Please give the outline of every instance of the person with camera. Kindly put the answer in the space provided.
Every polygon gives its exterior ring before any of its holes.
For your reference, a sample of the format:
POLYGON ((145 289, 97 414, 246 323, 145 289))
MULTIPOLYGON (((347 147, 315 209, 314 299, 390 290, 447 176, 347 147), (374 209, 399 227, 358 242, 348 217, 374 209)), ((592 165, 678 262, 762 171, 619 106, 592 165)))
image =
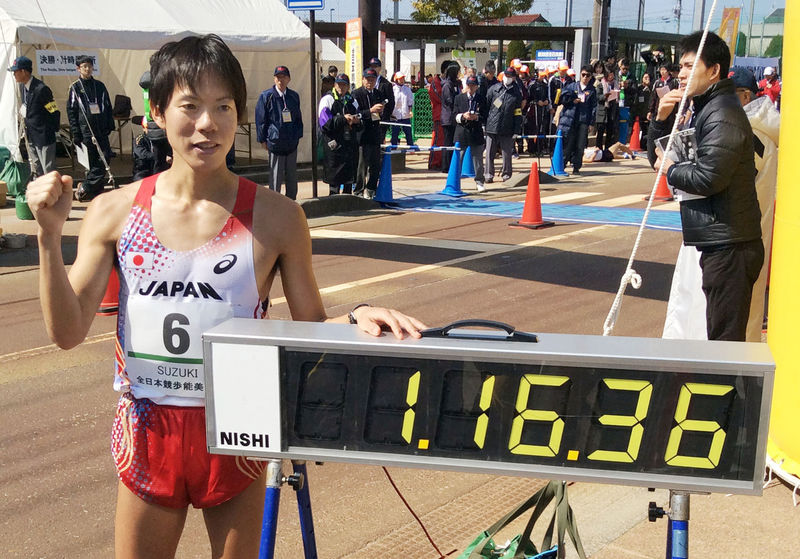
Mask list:
POLYGON ((382 115, 386 105, 386 99, 376 87, 378 72, 373 68, 366 68, 362 75, 362 86, 353 91, 353 97, 358 108, 363 128, 359 142, 359 154, 356 187, 353 193, 370 199, 375 197, 381 168, 380 147, 385 136, 385 132, 380 123, 382 115))
POLYGON ((358 134, 362 127, 358 105, 350 92, 350 77, 346 74, 342 73, 336 76, 333 89, 321 98, 318 108, 318 122, 321 134, 324 155, 323 180, 329 184, 330 194, 334 195, 339 193, 352 194, 356 177, 359 147, 358 134))

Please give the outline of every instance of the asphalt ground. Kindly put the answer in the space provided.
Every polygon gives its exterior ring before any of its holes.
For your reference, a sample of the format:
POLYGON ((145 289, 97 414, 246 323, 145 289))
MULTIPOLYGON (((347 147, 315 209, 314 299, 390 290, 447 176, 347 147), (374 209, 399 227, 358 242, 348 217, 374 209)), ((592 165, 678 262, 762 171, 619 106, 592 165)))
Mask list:
MULTIPOLYGON (((610 224, 561 223, 539 230, 509 228, 509 218, 405 212, 376 208, 310 219, 316 275, 329 315, 345 313, 357 302, 394 306, 437 326, 465 317, 503 320, 525 331, 600 334, 638 229, 610 224)), ((111 386, 114 318, 97 318, 85 343, 68 353, 55 349, 46 338, 38 306, 36 240, 30 236, 27 249, 0 251, 0 426, 0 557, 110 557, 113 549, 113 516, 116 479, 109 453, 109 433, 116 402, 111 386)), ((381 467, 327 463, 308 467, 319 557, 439 557, 392 488, 381 467)), ((541 479, 389 467, 391 475, 443 554, 460 551, 482 530, 542 485, 541 479)), ((800 511, 792 506, 791 489, 775 482, 760 496, 692 495, 690 557, 800 557, 800 511)), ((646 519, 648 500, 667 507, 667 491, 648 492, 645 488, 576 483, 568 489, 587 553, 595 559, 664 557, 666 520, 651 525, 646 519)), ((660 337, 680 234, 673 231, 646 230, 635 266, 645 282, 640 290, 628 289, 614 335, 660 337)), ((584 166, 584 175, 541 185, 542 203, 644 207, 643 196, 652 188, 653 174, 641 160, 584 166)), ((393 177, 394 197, 435 192, 444 188, 446 174, 427 171, 422 154, 409 157, 409 171, 393 177)), ((276 557, 302 557, 298 518, 291 489, 282 490, 276 557)), ((493 183, 482 199, 523 201, 531 159, 514 160, 515 176, 505 184, 493 183)), ((183 558, 210 556, 201 514, 191 510, 177 556, 183 558)), ((65 231, 64 256, 71 262, 85 204, 76 204, 65 231)), ((15 220, 13 207, 0 208, 0 226, 6 232, 35 234, 35 223, 15 220)), ((274 283, 272 318, 290 318, 279 284, 274 283)), ((519 520, 497 539, 503 541, 523 529, 519 520)), ((300 199, 311 198, 309 181, 300 184, 300 199)), ((465 178, 462 189, 474 196, 473 182, 465 178)), ((659 204, 661 209, 675 209, 674 204, 659 204)))

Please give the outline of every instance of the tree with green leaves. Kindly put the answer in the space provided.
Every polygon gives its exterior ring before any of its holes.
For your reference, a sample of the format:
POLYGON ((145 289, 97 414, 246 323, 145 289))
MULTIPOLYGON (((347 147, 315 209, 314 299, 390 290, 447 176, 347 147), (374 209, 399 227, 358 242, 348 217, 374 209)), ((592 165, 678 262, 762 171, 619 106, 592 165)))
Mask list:
POLYGON ((439 22, 445 19, 454 19, 458 21, 459 26, 458 43, 461 48, 465 46, 468 26, 481 21, 503 18, 519 13, 527 12, 533 4, 533 0, 412 0, 412 6, 414 10, 411 15, 414 20, 420 22, 439 22))
POLYGON ((737 42, 735 48, 735 56, 746 56, 747 48, 747 37, 745 33, 740 31, 738 34, 737 42))
POLYGON ((764 57, 779 57, 782 55, 783 47, 783 35, 778 35, 773 37, 764 53, 764 57))
POLYGON ((508 43, 506 54, 506 60, 512 60, 516 58, 523 60, 528 58, 528 52, 524 42, 520 40, 513 40, 508 43))

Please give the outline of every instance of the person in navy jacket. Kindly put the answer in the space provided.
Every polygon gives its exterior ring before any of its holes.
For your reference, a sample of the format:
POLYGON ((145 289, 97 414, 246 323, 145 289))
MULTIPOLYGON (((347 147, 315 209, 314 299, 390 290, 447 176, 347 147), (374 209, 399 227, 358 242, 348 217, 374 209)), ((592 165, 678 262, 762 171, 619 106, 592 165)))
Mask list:
POLYGON ((475 174, 475 181, 476 189, 480 192, 485 191, 484 180, 484 168, 483 161, 485 145, 485 138, 483 130, 488 112, 488 107, 485 97, 480 93, 478 77, 468 76, 466 80, 466 91, 457 95, 454 100, 453 111, 456 128, 454 135, 455 142, 459 142, 462 151, 469 147, 475 174))
POLYGON ((299 94, 287 87, 291 79, 289 69, 281 64, 274 69, 274 87, 262 92, 257 102, 255 111, 257 138, 268 152, 270 165, 270 189, 281 192, 281 184, 285 182, 286 196, 294 200, 297 195, 297 184, 296 165, 298 144, 303 135, 303 126, 299 94))
POLYGON ((17 83, 21 84, 20 88, 22 105, 20 113, 24 120, 28 140, 36 154, 30 154, 31 161, 35 166, 35 172, 39 176, 55 170, 56 144, 56 135, 59 129, 60 113, 53 97, 51 89, 40 80, 32 76, 32 61, 24 56, 19 56, 13 63, 9 70, 14 76, 17 83))

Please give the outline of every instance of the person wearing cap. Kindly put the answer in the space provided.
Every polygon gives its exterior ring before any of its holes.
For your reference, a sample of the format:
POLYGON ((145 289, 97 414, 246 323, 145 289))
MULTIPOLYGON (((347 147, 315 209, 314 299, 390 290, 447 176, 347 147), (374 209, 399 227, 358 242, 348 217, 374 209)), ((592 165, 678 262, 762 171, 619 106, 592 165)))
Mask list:
POLYGON ((133 116, 132 123, 142 125, 142 134, 136 137, 132 153, 133 163, 133 173, 132 180, 137 181, 164 171, 169 168, 172 155, 172 150, 168 142, 165 130, 158 126, 151 115, 149 90, 152 84, 151 72, 147 69, 140 77, 139 84, 143 94, 144 114, 140 116, 133 116))
POLYGON ((105 185, 106 169, 97 147, 107 156, 110 152, 109 135, 115 128, 110 97, 105 85, 100 81, 93 78, 94 62, 92 56, 82 55, 75 58, 80 78, 72 83, 69 90, 66 110, 70 124, 73 142, 77 146, 84 145, 87 151, 90 166, 83 182, 79 183, 75 194, 78 201, 89 201, 103 192, 105 185))
MULTIPOLYGON (((548 68, 549 79, 548 77, 548 97, 550 108, 550 112, 551 120, 548 133, 552 135, 556 134, 557 128, 557 123, 552 120, 555 117, 557 108, 560 104, 560 97, 564 82, 559 70, 559 66, 552 66, 548 68)), ((552 153, 555 140, 551 139, 550 146, 550 150, 552 153)))
MULTIPOLYGON (((544 136, 550 134, 550 106, 547 79, 548 74, 546 69, 542 69, 538 73, 537 79, 530 82, 528 89, 529 106, 527 116, 529 135, 544 136)), ((547 138, 528 139, 528 154, 540 156, 549 153, 549 143, 547 138)))
MULTIPOLYGON (((530 80, 529 67, 521 62, 518 70, 518 75, 515 81, 522 94, 522 103, 521 107, 522 113, 522 119, 519 134, 524 135, 529 133, 527 126, 527 116, 529 108, 528 95, 529 91, 528 87, 530 80)), ((525 143, 523 139, 517 139, 515 143, 514 150, 511 156, 516 160, 519 156, 523 151, 525 143)))
POLYGON ((576 73, 574 69, 570 68, 566 70, 566 76, 564 80, 564 85, 568 85, 570 83, 574 83, 576 80, 576 73))
POLYGON ((338 74, 338 69, 335 65, 330 65, 328 69, 328 73, 321 78, 321 98, 334 87, 335 79, 338 74))
POLYGON ((320 130, 324 156, 323 179, 329 186, 329 194, 352 194, 353 186, 356 181, 359 148, 358 133, 362 128, 358 105, 350 92, 350 77, 342 72, 336 76, 333 89, 320 99, 318 110, 318 123, 320 130))
MULTIPOLYGON (((454 109, 453 111, 455 97, 462 91, 461 81, 457 78, 460 71, 460 65, 456 62, 452 62, 445 72, 445 78, 442 85, 441 106, 441 125, 444 135, 443 146, 451 148, 454 144, 454 137, 456 125, 454 109)), ((450 163, 452 156, 452 151, 444 150, 442 156, 442 172, 449 172, 450 163)))
POLYGON ((369 199, 374 198, 381 169, 381 156, 380 149, 385 136, 384 128, 380 125, 381 117, 385 110, 385 97, 376 87, 379 73, 373 68, 366 68, 362 75, 362 86, 356 89, 353 94, 364 127, 359 140, 359 154, 356 187, 353 193, 369 199))
POLYGON ((769 66, 764 69, 764 78, 759 83, 759 96, 768 96, 777 109, 779 106, 779 102, 781 90, 781 83, 778 79, 774 67, 769 66))
POLYGON ((55 161, 56 157, 56 137, 60 124, 60 112, 54 99, 51 89, 40 80, 32 76, 32 61, 24 55, 16 58, 8 70, 13 73, 14 79, 20 86, 20 98, 21 104, 19 113, 24 123, 26 136, 34 152, 29 155, 34 173, 40 176, 56 169, 55 161))
MULTIPOLYGON (((393 85, 382 73, 382 63, 380 59, 376 57, 372 57, 369 62, 368 66, 376 71, 377 77, 375 88, 380 93, 384 107, 384 111, 381 115, 381 121, 386 122, 390 122, 395 106, 395 101, 393 89, 393 85)), ((383 131, 385 136, 388 129, 388 125, 380 125, 383 131)))
POLYGON ((479 193, 485 191, 484 166, 483 162, 485 143, 483 128, 488 112, 487 100, 479 93, 479 83, 476 76, 468 76, 465 81, 465 92, 461 93, 455 97, 453 111, 455 115, 456 127, 454 139, 460 144, 461 149, 465 150, 469 146, 473 165, 475 170, 475 185, 479 193))
POLYGON ((286 196, 295 201, 297 194, 297 177, 296 173, 297 149, 299 142, 303 135, 303 122, 299 95, 295 91, 288 88, 291 78, 289 69, 281 64, 274 69, 274 86, 261 93, 255 107, 255 117, 258 142, 268 151, 270 166, 270 188, 281 193, 281 184, 285 183, 286 196))
POLYGON ((393 92, 395 100, 395 106, 392 116, 392 121, 408 126, 392 126, 391 135, 392 139, 391 141, 392 145, 398 145, 401 130, 404 132, 407 145, 411 146, 415 145, 411 127, 411 119, 413 112, 414 97, 412 91, 405 81, 405 75, 401 72, 396 72, 394 78, 393 92))
POLYGON ((588 137, 588 128, 595 122, 597 102, 596 91, 593 85, 593 69, 587 65, 581 68, 580 80, 567 85, 562 89, 561 100, 563 107, 558 127, 564 138, 563 160, 572 162, 572 174, 579 174, 583 161, 584 151, 587 145, 588 137))
POLYGON ((486 125, 485 174, 485 183, 493 183, 494 171, 494 154, 498 145, 502 155, 501 177, 504 182, 512 176, 512 154, 514 146, 513 135, 521 129, 522 113, 522 94, 516 83, 517 74, 512 66, 504 70, 503 81, 489 89, 487 100, 488 111, 486 125))

